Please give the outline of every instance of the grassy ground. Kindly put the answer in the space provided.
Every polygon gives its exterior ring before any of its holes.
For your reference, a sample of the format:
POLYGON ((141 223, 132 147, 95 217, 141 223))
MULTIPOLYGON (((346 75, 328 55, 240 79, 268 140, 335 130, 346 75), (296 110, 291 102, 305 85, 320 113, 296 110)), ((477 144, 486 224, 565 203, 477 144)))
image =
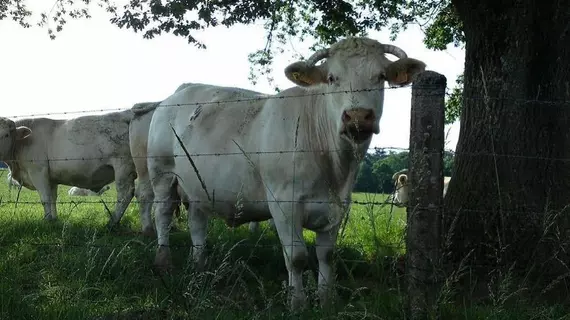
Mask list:
MULTIPOLYGON (((110 234, 105 228, 108 217, 99 197, 68 197, 68 187, 60 185, 58 204, 59 221, 52 223, 43 222, 43 210, 36 192, 23 189, 16 204, 17 189, 9 191, 2 173, 0 187, 0 319, 288 319, 292 316, 287 313, 284 286, 287 276, 279 243, 274 232, 263 222, 261 234, 250 234, 245 226, 231 230, 218 220, 212 220, 208 235, 209 253, 207 272, 196 273, 189 262, 190 242, 184 221, 178 221, 179 231, 172 234, 171 239, 175 269, 172 275, 161 277, 151 267, 154 256, 155 242, 139 235, 140 225, 135 203, 131 204, 122 221, 122 226, 118 233, 110 234)), ((405 226, 405 213, 403 209, 358 204, 353 206, 346 232, 339 240, 339 250, 336 264, 339 286, 337 290, 339 301, 333 310, 308 309, 302 319, 404 319, 400 277, 384 257, 403 253, 403 233, 405 226)), ((558 306, 533 306, 524 303, 477 306, 467 301, 463 304, 441 304, 446 319, 563 319, 568 311, 558 306)), ((305 282, 313 302, 317 265, 314 251, 310 248, 311 258, 305 282)), ((354 200, 361 202, 383 202, 387 196, 375 194, 355 194, 354 200)), ((112 210, 115 193, 114 187, 101 197, 112 210)), ((313 233, 305 231, 308 244, 313 244, 313 233)))

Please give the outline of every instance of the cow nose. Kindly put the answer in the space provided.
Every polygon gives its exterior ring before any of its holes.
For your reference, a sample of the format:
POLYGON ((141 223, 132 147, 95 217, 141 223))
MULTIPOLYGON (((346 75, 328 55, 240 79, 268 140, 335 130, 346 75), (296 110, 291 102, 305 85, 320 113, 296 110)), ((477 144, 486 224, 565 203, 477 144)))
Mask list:
POLYGON ((354 109, 344 110, 341 117, 342 123, 342 132, 347 134, 351 138, 357 142, 361 142, 367 140, 373 133, 377 133, 376 124, 376 115, 374 109, 360 108, 352 108, 354 109))
POLYGON ((350 126, 362 126, 364 131, 365 130, 373 125, 376 119, 375 111, 371 109, 361 108, 355 108, 353 109, 343 111, 342 118, 343 124, 350 126))

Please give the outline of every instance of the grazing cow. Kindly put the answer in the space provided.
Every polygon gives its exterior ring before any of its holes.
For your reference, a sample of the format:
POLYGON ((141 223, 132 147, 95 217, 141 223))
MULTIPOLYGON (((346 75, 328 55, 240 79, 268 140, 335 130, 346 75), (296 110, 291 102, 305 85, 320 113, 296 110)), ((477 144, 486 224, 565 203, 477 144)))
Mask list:
POLYGON ((189 207, 190 232, 193 245, 193 257, 198 268, 203 268, 205 260, 204 250, 209 216, 215 215, 225 220, 229 226, 237 226, 247 222, 273 219, 281 243, 292 289, 291 310, 298 310, 306 305, 302 276, 309 255, 302 232, 305 228, 316 232, 316 253, 319 264, 318 291, 321 303, 326 306, 330 300, 328 291, 334 280, 332 265, 333 252, 339 228, 350 206, 352 191, 359 167, 374 134, 379 134, 379 123, 383 107, 385 81, 392 85, 410 84, 414 76, 426 68, 423 62, 409 58, 402 49, 367 38, 351 37, 316 52, 306 60, 293 63, 285 68, 287 78, 298 85, 273 96, 238 88, 199 84, 189 84, 163 101, 155 111, 150 124, 148 139, 148 170, 156 202, 156 226, 158 246, 154 264, 161 270, 169 270, 171 263, 168 229, 172 218, 172 208, 178 184, 191 200, 189 207), (395 55, 400 60, 390 61, 385 54, 395 55), (178 137, 190 155, 186 156, 178 137))
POLYGON ((12 177, 12 173, 9 171, 7 175, 7 182, 10 190, 14 187, 19 188, 21 187, 20 183, 14 179, 12 177))
POLYGON ((13 177, 23 186, 31 190, 38 190, 44 209, 44 218, 48 220, 57 220, 56 204, 58 184, 75 186, 97 192, 115 180, 118 198, 114 213, 108 225, 112 226, 120 221, 133 196, 136 173, 134 164, 131 158, 128 143, 128 127, 133 114, 131 110, 121 112, 115 112, 102 115, 90 115, 67 120, 57 120, 45 118, 23 119, 15 122, 6 118, 0 118, 0 159, 8 164, 13 177))
POLYGON ((92 190, 81 188, 75 186, 69 189, 68 194, 68 195, 73 196, 101 196, 102 194, 110 189, 110 185, 107 185, 97 192, 92 191, 92 190))
MULTIPOLYGON (((154 196, 148 174, 147 159, 147 153, 148 133, 150 122, 156 108, 161 102, 142 102, 134 105, 132 109, 134 117, 130 124, 129 131, 129 143, 132 157, 137 171, 138 181, 135 189, 135 193, 139 202, 139 212, 141 216, 141 221, 145 221, 145 225, 151 226, 152 221, 151 214, 154 201, 154 196)), ((188 199, 183 193, 182 189, 178 187, 178 200, 183 204, 186 210, 188 207, 188 199)), ((254 233, 259 230, 259 222, 253 220, 249 225, 250 232, 254 233)), ((180 205, 175 205, 173 210, 176 216, 180 216, 180 205)), ((150 228, 142 232, 148 235, 154 234, 154 230, 150 228)), ((189 85, 186 83, 179 86, 175 91, 175 93, 189 85)), ((270 227, 275 228, 272 220, 269 220, 270 227)))
MULTIPOLYGON (((407 175, 408 169, 404 169, 397 172, 393 175, 392 180, 394 181, 395 189, 394 195, 393 199, 395 204, 404 205, 408 204, 409 198, 410 187, 407 175)), ((445 197, 449 183, 451 177, 446 176, 444 177, 443 196, 445 197)))

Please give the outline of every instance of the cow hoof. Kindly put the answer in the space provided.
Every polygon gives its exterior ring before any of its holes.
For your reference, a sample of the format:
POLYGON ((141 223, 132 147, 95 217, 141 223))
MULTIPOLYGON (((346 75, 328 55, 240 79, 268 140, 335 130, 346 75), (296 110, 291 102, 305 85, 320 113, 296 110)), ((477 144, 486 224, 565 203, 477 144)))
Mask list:
POLYGON ((250 233, 254 233, 255 234, 259 232, 260 228, 258 223, 250 223, 249 227, 249 231, 250 233))
POLYGON ((168 247, 164 246, 159 246, 156 253, 155 257, 154 266, 160 273, 169 273, 172 269, 171 255, 170 250, 168 247))

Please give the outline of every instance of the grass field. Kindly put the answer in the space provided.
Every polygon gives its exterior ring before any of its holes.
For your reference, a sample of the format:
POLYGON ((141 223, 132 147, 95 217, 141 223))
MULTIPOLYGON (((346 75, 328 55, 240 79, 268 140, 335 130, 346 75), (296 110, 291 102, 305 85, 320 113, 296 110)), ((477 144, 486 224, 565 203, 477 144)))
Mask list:
MULTIPOLYGON (((139 236, 140 224, 136 204, 132 202, 124 217, 118 233, 110 234, 105 227, 108 217, 101 199, 112 209, 115 196, 114 187, 101 197, 68 197, 66 185, 59 188, 58 221, 52 224, 43 220, 43 210, 36 192, 23 188, 16 206, 17 189, 8 190, 4 172, 0 171, 0 253, 0 319, 288 319, 292 316, 287 312, 284 285, 287 275, 279 242, 274 232, 263 222, 261 234, 250 234, 246 225, 231 230, 218 220, 211 220, 208 239, 209 258, 205 273, 194 272, 189 262, 190 238, 184 221, 177 221, 178 230, 171 235, 174 271, 170 276, 160 276, 151 269, 156 241, 139 236)), ((404 250, 405 210, 398 208, 391 210, 389 206, 353 205, 346 232, 339 240, 337 261, 338 301, 333 310, 310 309, 301 315, 301 319, 404 319, 401 277, 385 257, 401 254, 404 250)), ((526 303, 484 306, 466 302, 441 304, 445 319, 570 319, 562 306, 533 306, 526 303)), ((317 265, 314 250, 310 249, 311 257, 305 283, 313 304, 317 265)), ((387 196, 376 194, 355 194, 353 200, 383 202, 387 196)), ((308 244, 313 244, 313 233, 305 231, 308 244)))

